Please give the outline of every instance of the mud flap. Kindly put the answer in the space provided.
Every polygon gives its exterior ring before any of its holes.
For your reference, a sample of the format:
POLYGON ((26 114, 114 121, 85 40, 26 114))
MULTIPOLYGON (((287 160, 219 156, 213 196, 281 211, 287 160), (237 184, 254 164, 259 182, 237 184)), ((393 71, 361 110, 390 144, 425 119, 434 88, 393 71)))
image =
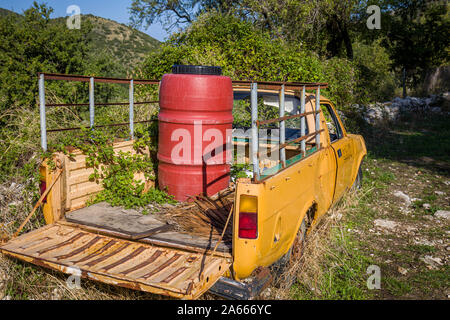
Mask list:
POLYGON ((147 244, 92 233, 75 227, 57 224, 53 224, 20 236, 0 247, 0 251, 4 254, 33 264, 70 274, 81 275, 81 277, 127 288, 185 299, 196 299, 210 288, 228 269, 231 263, 228 259, 221 257, 212 257, 208 255, 169 248, 158 247, 147 244))

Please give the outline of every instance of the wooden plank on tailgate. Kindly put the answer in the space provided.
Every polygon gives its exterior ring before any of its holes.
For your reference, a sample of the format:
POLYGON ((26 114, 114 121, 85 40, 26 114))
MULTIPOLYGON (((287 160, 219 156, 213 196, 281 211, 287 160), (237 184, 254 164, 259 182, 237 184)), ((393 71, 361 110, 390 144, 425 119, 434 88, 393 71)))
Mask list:
POLYGON ((76 270, 81 273, 82 277, 106 283, 143 291, 171 296, 176 298, 195 299, 209 289, 228 269, 231 263, 229 258, 217 257, 170 248, 159 247, 144 243, 125 240, 97 234, 72 226, 61 224, 54 224, 23 235, 11 241, 0 247, 0 251, 5 254, 34 264, 70 274, 76 270))

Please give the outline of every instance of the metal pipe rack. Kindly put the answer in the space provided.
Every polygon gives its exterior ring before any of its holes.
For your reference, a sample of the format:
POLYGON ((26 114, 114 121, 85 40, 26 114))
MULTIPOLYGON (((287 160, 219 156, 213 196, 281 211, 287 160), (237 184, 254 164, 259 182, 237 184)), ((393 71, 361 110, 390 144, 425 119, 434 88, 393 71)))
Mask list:
POLYGON ((251 144, 252 148, 251 157, 253 168, 253 180, 259 183, 261 174, 259 167, 259 126, 275 123, 279 123, 280 135, 280 140, 278 148, 274 151, 279 153, 279 158, 283 169, 286 168, 286 159, 285 148, 294 143, 301 142, 301 151, 303 158, 306 154, 306 140, 310 138, 315 137, 316 146, 318 151, 320 148, 320 134, 325 130, 320 128, 320 115, 321 111, 320 102, 320 90, 328 87, 327 83, 282 82, 257 81, 233 81, 233 86, 238 88, 241 87, 250 87, 251 91, 251 115, 252 122, 251 135, 252 139, 251 144), (264 120, 258 120, 258 89, 279 90, 279 118, 264 120), (285 116, 285 90, 297 91, 301 92, 300 114, 285 116), (285 121, 290 119, 301 118, 300 129, 300 137, 285 142, 285 121), (305 108, 306 100, 306 90, 316 90, 315 101, 315 110, 307 113, 305 108), (314 113, 315 121, 315 131, 306 135, 306 116, 314 113))
POLYGON ((112 127, 117 126, 124 126, 128 125, 130 128, 130 138, 134 139, 134 124, 139 123, 146 123, 155 121, 156 120, 140 121, 136 122, 134 119, 134 106, 137 105, 158 103, 158 101, 152 101, 134 102, 134 84, 145 85, 159 85, 159 80, 128 79, 116 78, 94 77, 78 75, 69 75, 49 73, 39 73, 39 94, 40 114, 41 146, 44 151, 48 150, 47 141, 47 133, 78 130, 82 127, 70 128, 61 128, 48 130, 46 127, 46 107, 72 107, 89 106, 89 116, 90 128, 112 127), (85 82, 89 83, 89 103, 67 104, 46 104, 45 93, 45 80, 57 80, 81 82, 85 82), (124 103, 120 102, 112 103, 95 103, 95 83, 118 84, 129 84, 129 101, 124 103), (105 125, 95 125, 95 105, 100 106, 129 106, 129 123, 117 123, 105 125))
MULTIPOLYGON (((237 80, 232 82, 234 88, 251 88, 251 118, 252 122, 251 135, 252 139, 251 144, 252 149, 251 157, 254 181, 260 181, 259 156, 259 127, 266 124, 279 123, 280 133, 280 141, 278 149, 282 168, 286 168, 286 158, 285 149, 288 145, 300 142, 302 155, 306 156, 306 140, 314 136, 317 148, 320 148, 320 133, 324 131, 320 129, 320 90, 328 87, 327 83, 288 82, 272 81, 253 81, 237 80), (279 118, 266 120, 258 121, 258 90, 279 90, 279 118), (300 114, 285 116, 285 94, 286 90, 301 92, 300 114), (301 118, 300 138, 285 141, 285 120, 301 118), (315 111, 305 112, 306 90, 316 90, 316 100, 315 111), (315 131, 306 135, 306 115, 315 115, 315 131)), ((159 101, 152 101, 134 102, 134 85, 159 85, 159 80, 132 79, 97 77, 77 75, 69 75, 50 73, 39 73, 39 93, 40 115, 41 143, 43 150, 47 152, 47 133, 65 131, 78 130, 82 127, 53 129, 49 130, 46 127, 46 107, 70 107, 89 106, 90 122, 90 128, 99 127, 130 126, 130 138, 134 138, 134 124, 152 122, 156 120, 134 122, 134 105, 157 103, 159 101), (89 103, 67 104, 46 104, 45 97, 45 80, 57 80, 83 82, 89 83, 89 103), (95 103, 94 83, 121 84, 129 84, 129 101, 113 103, 95 103), (95 126, 95 105, 100 106, 129 106, 129 122, 95 126)))

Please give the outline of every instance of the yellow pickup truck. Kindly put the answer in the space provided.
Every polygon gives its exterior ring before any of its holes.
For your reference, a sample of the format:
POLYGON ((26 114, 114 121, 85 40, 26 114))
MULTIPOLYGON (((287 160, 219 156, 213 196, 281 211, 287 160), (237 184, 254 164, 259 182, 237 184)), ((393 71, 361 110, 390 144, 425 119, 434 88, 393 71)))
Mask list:
MULTIPOLYGON (((234 147, 246 150, 246 160, 253 164, 253 177, 237 179, 227 195, 230 202, 224 204, 221 193, 207 201, 222 203, 226 211, 231 210, 232 218, 230 222, 231 238, 218 238, 207 232, 203 236, 193 235, 174 229, 152 216, 143 216, 136 211, 112 207, 104 202, 86 207, 86 201, 103 187, 88 179, 93 170, 86 167, 86 156, 79 151, 74 151, 75 156, 70 158, 63 154, 54 154, 57 170, 53 171, 44 163, 40 170, 44 184, 53 188, 46 198, 43 210, 47 226, 19 236, 0 247, 3 254, 51 269, 105 283, 177 298, 196 299, 208 290, 225 298, 248 299, 256 296, 269 283, 271 276, 270 267, 296 258, 305 234, 342 196, 350 187, 361 184, 361 164, 366 152, 365 142, 361 136, 347 133, 332 102, 320 95, 320 85, 296 83, 250 83, 233 81, 235 101, 250 99, 254 110, 260 100, 266 105, 281 109, 280 117, 272 121, 253 119, 252 129, 277 122, 282 123, 294 119, 301 119, 301 128, 283 130, 283 137, 273 140, 267 139, 263 142, 270 150, 265 154, 249 135, 233 133, 234 147), (284 150, 281 160, 272 160, 268 154, 284 150)), ((114 145, 116 151, 133 152, 132 141, 122 141, 114 145)), ((254 129, 251 133, 259 143, 258 132, 254 129)), ((192 204, 185 204, 182 208, 193 210, 192 204)), ((174 208, 167 205, 167 212, 174 208)))

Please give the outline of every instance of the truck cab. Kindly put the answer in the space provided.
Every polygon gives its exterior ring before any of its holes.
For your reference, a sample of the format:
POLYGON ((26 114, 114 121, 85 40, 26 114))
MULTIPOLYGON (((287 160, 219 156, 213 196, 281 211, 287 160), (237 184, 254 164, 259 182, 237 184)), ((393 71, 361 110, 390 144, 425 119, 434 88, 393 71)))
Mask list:
MULTIPOLYGON (((248 277, 258 266, 269 266, 285 255, 292 246, 303 221, 309 218, 308 226, 312 227, 343 195, 355 182, 363 158, 366 154, 366 148, 362 136, 347 133, 332 102, 323 96, 320 99, 320 111, 321 146, 316 145, 314 136, 306 140, 306 156, 302 155, 298 144, 291 146, 286 151, 287 164, 285 168, 278 162, 272 163, 271 168, 262 170, 261 182, 238 180, 236 195, 236 213, 234 217, 233 266, 236 276, 241 279, 248 277), (257 229, 251 232, 251 236, 243 235, 240 222, 248 220, 254 221, 252 227, 257 229)), ((294 91, 284 93, 288 115, 300 114, 301 96, 294 91)), ((273 90, 262 90, 257 92, 259 98, 266 105, 279 108, 278 92, 273 90)), ((316 103, 314 94, 306 94, 305 112, 313 112, 316 103)), ((314 113, 306 116, 306 134, 314 131, 315 125, 314 113)), ((235 100, 248 98, 249 91, 235 90, 235 100)), ((293 131, 299 132, 301 128, 286 128, 286 137, 294 138, 297 136, 293 131)), ((279 142, 269 143, 267 149, 275 149, 279 142)), ((264 163, 266 159, 262 158, 260 162, 264 163)))

